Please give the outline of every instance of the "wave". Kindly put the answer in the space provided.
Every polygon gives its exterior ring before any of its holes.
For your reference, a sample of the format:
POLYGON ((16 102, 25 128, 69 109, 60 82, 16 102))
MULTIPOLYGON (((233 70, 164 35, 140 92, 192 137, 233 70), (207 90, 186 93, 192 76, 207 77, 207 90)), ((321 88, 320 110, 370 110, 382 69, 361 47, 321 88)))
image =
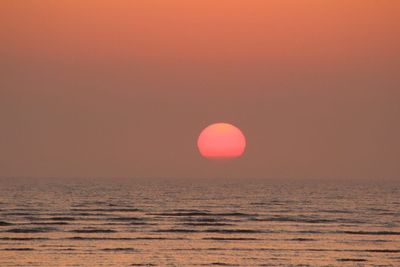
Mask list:
POLYGON ((47 217, 41 217, 31 216, 27 216, 26 219, 33 221, 43 221, 47 220, 52 221, 72 221, 76 219, 73 217, 65 216, 47 217))
POLYGON ((99 205, 102 206, 100 205, 112 206, 116 206, 115 204, 109 203, 105 201, 86 201, 81 203, 75 204, 73 204, 72 207, 85 207, 95 205, 95 206, 99 205))
POLYGON ((31 248, 4 248, 6 249, 2 249, 0 250, 7 251, 32 251, 35 249, 31 248))
POLYGON ((76 219, 74 217, 58 216, 51 216, 52 214, 33 214, 35 215, 25 216, 25 220, 26 219, 30 221, 71 221, 76 219), (38 217, 38 216, 42 216, 43 217, 38 217), (50 217, 48 216, 50 215, 50 217))
POLYGON ((272 201, 268 202, 251 202, 250 205, 259 206, 280 206, 285 205, 284 203, 277 201, 272 201))
POLYGON ((75 208, 69 210, 76 212, 134 212, 143 211, 143 210, 136 208, 104 208, 100 209, 98 208, 94 209, 78 208, 79 209, 75 208))
POLYGON ((195 232, 202 233, 212 233, 231 234, 250 234, 261 233, 265 233, 264 231, 249 229, 207 229, 203 230, 187 229, 182 229, 176 228, 178 229, 161 229, 153 231, 155 232, 159 232, 164 233, 162 232, 171 233, 197 233, 195 232))
POLYGON ((294 238, 292 239, 288 239, 291 241, 298 241, 302 242, 307 241, 316 241, 316 239, 310 238, 294 238))
POLYGON ((180 219, 182 220, 181 221, 190 222, 194 222, 207 223, 205 222, 211 223, 226 222, 230 222, 233 220, 222 217, 185 217, 180 219))
POLYGON ((295 251, 300 252, 298 251, 311 252, 346 252, 344 253, 350 252, 371 253, 400 253, 400 249, 334 249, 312 248, 303 248, 305 249, 297 248, 241 248, 237 247, 239 248, 227 248, 222 250, 226 250, 245 251, 295 251))
POLYGON ((249 217, 258 216, 258 214, 252 214, 237 212, 216 213, 212 213, 208 211, 191 211, 189 212, 173 212, 153 213, 149 213, 149 215, 164 216, 171 216, 169 217, 178 216, 176 217, 183 216, 211 216, 220 217, 218 216, 225 217, 249 217))
POLYGON ((153 225, 155 224, 151 224, 144 221, 132 221, 127 224, 132 225, 153 225))
POLYGON ((155 230, 155 232, 164 233, 190 233, 199 232, 199 231, 191 229, 158 229, 160 230, 155 230))
POLYGON ((2 215, 11 216, 33 216, 36 214, 29 212, 30 213, 26 212, 5 212, 7 213, 2 213, 2 215))
POLYGON ((61 221, 73 221, 76 219, 73 217, 51 217, 49 218, 48 219, 48 220, 61 221))
POLYGON ((212 265, 215 266, 238 266, 240 265, 231 264, 220 262, 213 262, 205 265, 206 266, 212 265))
POLYGON ((110 229, 79 229, 75 230, 71 230, 70 232, 79 233, 113 233, 117 232, 117 231, 110 229))
POLYGON ((28 223, 31 225, 66 225, 70 224, 68 222, 64 222, 60 221, 61 222, 34 222, 28 223))
POLYGON ((320 218, 314 218, 298 216, 292 216, 294 217, 286 216, 276 216, 278 217, 257 218, 257 217, 249 219, 255 221, 286 222, 310 223, 352 223, 359 224, 364 223, 363 221, 341 218, 330 219, 320 218))
POLYGON ((144 221, 147 219, 140 217, 109 217, 111 218, 106 218, 103 220, 112 221, 144 221))
POLYGON ((105 248, 103 249, 101 250, 103 251, 107 251, 114 252, 123 251, 128 252, 137 251, 133 248, 105 248))
POLYGON ((56 231, 58 230, 57 228, 49 227, 38 227, 34 228, 15 228, 6 230, 5 232, 16 233, 43 233, 56 231))
POLYGON ((237 212, 229 212, 225 213, 213 213, 213 215, 217 216, 236 217, 255 217, 260 215, 258 214, 253 214, 237 212))
POLYGON ((368 249, 370 250, 365 250, 365 252, 369 252, 382 253, 400 253, 400 250, 396 249, 368 249))
POLYGON ((211 211, 204 209, 174 209, 171 211, 176 212, 205 212, 209 213, 211 211))
POLYGON ((207 240, 224 241, 253 241, 260 240, 262 239, 254 238, 236 238, 232 237, 232 238, 214 237, 205 237, 207 238, 202 238, 203 240, 207 240))
POLYGON ((40 241, 51 240, 48 238, 41 238, 43 237, 38 238, 34 238, 20 237, 0 237, 0 240, 9 241, 40 241))
POLYGON ((174 212, 156 213, 149 213, 149 215, 162 216, 207 216, 212 215, 208 212, 198 211, 193 211, 189 212, 174 212))
MULTIPOLYGON (((109 216, 109 214, 101 213, 92 213, 84 212, 80 212, 78 213, 74 213, 70 215, 79 216, 89 216, 104 217, 109 216)), ((79 219, 82 220, 82 218, 79 219)))
POLYGON ((233 226, 233 224, 227 223, 210 222, 195 222, 191 223, 182 223, 182 225, 187 226, 233 226))
POLYGON ((72 237, 65 238, 68 240, 77 240, 96 241, 125 241, 144 240, 187 240, 187 238, 175 238, 155 237, 136 237, 132 238, 116 237, 85 237, 76 236, 72 237))
POLYGON ((0 221, 0 226, 9 226, 14 224, 4 221, 0 221))
POLYGON ((261 233, 265 233, 264 231, 249 229, 207 229, 201 232, 214 233, 231 234, 250 234, 261 233))
POLYGON ((352 258, 340 258, 342 259, 337 259, 337 261, 342 262, 364 262, 368 261, 366 259, 352 258))
POLYGON ((48 250, 55 251, 76 251, 79 249, 69 248, 53 248, 48 250))
POLYGON ((29 208, 11 208, 7 209, 3 209, 2 212, 28 212, 26 211, 33 212, 38 212, 42 211, 41 209, 29 208))
POLYGON ((344 210, 330 209, 320 209, 322 210, 318 210, 317 212, 326 213, 341 214, 352 214, 355 212, 353 211, 344 210))
POLYGON ((337 233, 341 233, 357 235, 400 235, 400 232, 394 231, 337 231, 337 233))
MULTIPOLYGON (((300 230, 298 231, 293 231, 293 233, 308 234, 319 234, 330 233, 326 231, 310 230, 300 230)), ((281 231, 284 232, 286 231, 281 231)))

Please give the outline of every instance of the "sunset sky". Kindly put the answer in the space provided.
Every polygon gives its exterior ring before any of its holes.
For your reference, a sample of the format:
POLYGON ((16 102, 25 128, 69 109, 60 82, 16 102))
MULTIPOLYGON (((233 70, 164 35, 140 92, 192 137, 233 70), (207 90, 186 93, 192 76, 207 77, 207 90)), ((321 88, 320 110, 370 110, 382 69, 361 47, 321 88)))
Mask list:
POLYGON ((128 0, 99 1, 67 0, 5 0, 0 2, 0 177, 194 177, 321 178, 400 178, 400 0, 297 1, 227 0, 176 1, 128 0), (213 122, 229 122, 239 127, 247 138, 247 148, 243 157, 222 164, 200 157, 196 143, 202 129, 213 122))

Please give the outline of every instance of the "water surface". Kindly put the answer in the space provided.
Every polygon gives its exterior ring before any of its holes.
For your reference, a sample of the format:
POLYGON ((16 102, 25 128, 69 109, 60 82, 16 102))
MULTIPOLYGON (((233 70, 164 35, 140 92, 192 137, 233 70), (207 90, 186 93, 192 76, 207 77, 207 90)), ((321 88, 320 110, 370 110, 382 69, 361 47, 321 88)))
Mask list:
POLYGON ((118 179, 110 180, 91 179, 64 181, 42 181, 1 179, 0 184, 0 266, 316 266, 400 266, 400 186, 379 184, 289 183, 256 182, 218 183, 183 183, 162 181, 136 182, 118 179))

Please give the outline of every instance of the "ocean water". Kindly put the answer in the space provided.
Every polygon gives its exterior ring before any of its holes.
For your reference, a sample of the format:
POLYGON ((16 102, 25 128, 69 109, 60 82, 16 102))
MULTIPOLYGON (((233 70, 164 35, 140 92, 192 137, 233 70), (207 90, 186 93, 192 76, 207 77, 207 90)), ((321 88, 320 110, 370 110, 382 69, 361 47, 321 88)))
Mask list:
POLYGON ((269 182, 215 182, 209 181, 201 183, 158 181, 137 182, 119 179, 109 180, 90 179, 62 181, 56 179, 43 181, 2 179, 0 183, 0 266, 233 266, 400 266, 400 185, 372 183, 367 184, 333 183, 269 182))

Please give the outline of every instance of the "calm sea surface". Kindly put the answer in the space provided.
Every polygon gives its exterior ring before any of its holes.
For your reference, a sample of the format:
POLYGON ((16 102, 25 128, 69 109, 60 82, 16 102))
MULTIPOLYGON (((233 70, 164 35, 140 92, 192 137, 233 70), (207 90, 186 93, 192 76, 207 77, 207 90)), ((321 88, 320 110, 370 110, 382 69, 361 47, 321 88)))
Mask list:
POLYGON ((214 183, 210 181, 197 184, 160 181, 156 182, 130 182, 118 179, 105 181, 93 179, 68 181, 41 181, 2 179, 0 183, 0 266, 232 266, 400 266, 400 185, 367 184, 275 183, 260 182, 214 183))

